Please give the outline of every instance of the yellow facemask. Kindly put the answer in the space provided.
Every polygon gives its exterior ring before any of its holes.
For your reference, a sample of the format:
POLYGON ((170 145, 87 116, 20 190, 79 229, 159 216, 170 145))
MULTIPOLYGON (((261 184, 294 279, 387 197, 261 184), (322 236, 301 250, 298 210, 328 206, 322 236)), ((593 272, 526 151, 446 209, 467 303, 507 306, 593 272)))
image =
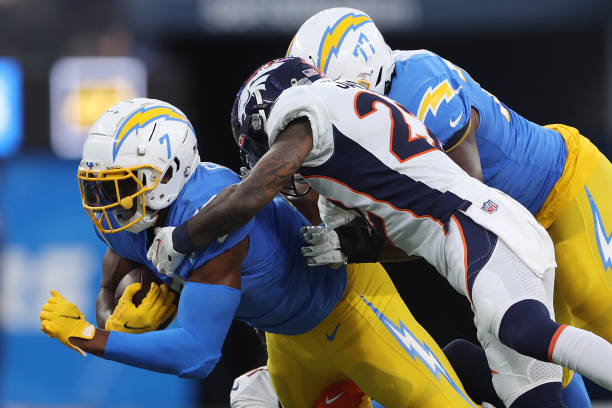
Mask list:
POLYGON ((98 230, 103 233, 114 233, 127 229, 143 219, 146 215, 145 194, 156 188, 160 180, 161 171, 154 166, 146 164, 127 168, 117 168, 105 170, 91 170, 79 168, 77 176, 83 207, 98 230), (116 227, 118 221, 112 222, 108 212, 114 210, 140 212, 139 216, 126 223, 122 223, 116 227), (149 187, 145 187, 142 181, 137 176, 139 170, 148 169, 155 179, 149 181, 149 187), (140 208, 134 208, 136 204, 140 208))

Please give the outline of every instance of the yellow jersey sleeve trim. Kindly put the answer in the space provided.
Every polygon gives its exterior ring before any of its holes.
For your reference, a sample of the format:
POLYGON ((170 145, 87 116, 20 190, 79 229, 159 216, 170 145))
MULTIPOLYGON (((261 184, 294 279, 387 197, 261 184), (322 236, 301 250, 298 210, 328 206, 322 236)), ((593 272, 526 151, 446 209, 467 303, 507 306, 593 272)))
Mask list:
MULTIPOLYGON (((464 141, 468 134, 471 128, 472 120, 471 122, 471 118, 467 123, 465 132, 461 135, 457 141, 452 144, 453 145, 443 150, 447 153, 451 151, 461 144, 464 141)), ((454 137, 450 140, 454 139, 454 137)))

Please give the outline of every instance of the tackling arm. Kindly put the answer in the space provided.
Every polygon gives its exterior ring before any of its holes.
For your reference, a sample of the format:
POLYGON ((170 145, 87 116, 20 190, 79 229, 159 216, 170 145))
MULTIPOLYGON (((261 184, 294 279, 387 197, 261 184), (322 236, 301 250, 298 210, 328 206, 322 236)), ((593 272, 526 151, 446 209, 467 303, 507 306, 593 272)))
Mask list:
POLYGON ((205 247, 216 238, 232 231, 246 223, 285 187, 290 177, 294 175, 302 165, 312 148, 312 132, 308 118, 299 118, 290 123, 284 130, 280 132, 271 148, 258 162, 251 171, 248 177, 239 183, 228 187, 220 193, 201 211, 175 230, 181 231, 181 227, 185 226, 185 236, 182 241, 190 241, 191 247, 185 252, 178 248, 176 238, 181 234, 173 234, 174 246, 179 252, 188 253, 199 247, 205 247))
POLYGON ((312 225, 318 225, 322 223, 322 222, 317 204, 319 195, 314 189, 310 189, 307 194, 299 197, 288 196, 286 197, 300 212, 312 225))
MULTIPOLYGON (((125 333, 96 329, 91 338, 78 335, 63 335, 55 330, 44 330, 48 334, 59 339, 67 338, 69 347, 77 348, 105 358, 147 369, 189 377, 203 378, 209 374, 220 357, 222 345, 240 301, 240 278, 241 264, 248 251, 248 236, 236 246, 211 260, 193 272, 182 290, 178 313, 178 328, 139 334, 125 333)), ((57 313, 53 315, 40 315, 44 326, 46 321, 56 328, 71 319, 62 319, 57 313)), ((50 300, 46 306, 57 303, 50 300)))
POLYGON ((419 257, 409 256, 402 250, 393 245, 391 241, 368 228, 361 226, 345 225, 331 230, 324 226, 304 226, 301 231, 305 242, 308 246, 302 247, 302 253, 307 259, 308 266, 333 265, 348 263, 393 262, 400 262, 412 260, 419 257))

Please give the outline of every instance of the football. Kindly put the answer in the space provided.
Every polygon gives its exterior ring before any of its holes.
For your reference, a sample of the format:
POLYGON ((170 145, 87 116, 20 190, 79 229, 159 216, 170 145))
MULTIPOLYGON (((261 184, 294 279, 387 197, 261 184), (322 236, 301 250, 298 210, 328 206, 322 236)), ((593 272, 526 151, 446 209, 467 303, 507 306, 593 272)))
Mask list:
POLYGON ((119 282, 115 291, 114 298, 114 305, 117 305, 125 289, 129 286, 135 283, 142 283, 141 290, 134 295, 132 299, 133 303, 137 306, 140 304, 148 292, 153 281, 159 285, 163 282, 154 273, 145 266, 139 266, 126 274, 119 282))
MULTIPOLYGON (((114 302, 115 308, 125 289, 130 285, 136 283, 141 283, 142 285, 140 291, 136 292, 132 299, 133 303, 137 306, 140 304, 148 292, 153 281, 159 285, 163 284, 162 283, 161 279, 153 272, 145 266, 139 266, 126 274, 119 282, 115 291, 114 298, 114 302)), ((158 327, 158 331, 167 327, 173 320, 176 315, 176 311, 172 316, 158 327)), ((180 294, 171 289, 175 295, 173 303, 178 306, 179 295, 180 294)))

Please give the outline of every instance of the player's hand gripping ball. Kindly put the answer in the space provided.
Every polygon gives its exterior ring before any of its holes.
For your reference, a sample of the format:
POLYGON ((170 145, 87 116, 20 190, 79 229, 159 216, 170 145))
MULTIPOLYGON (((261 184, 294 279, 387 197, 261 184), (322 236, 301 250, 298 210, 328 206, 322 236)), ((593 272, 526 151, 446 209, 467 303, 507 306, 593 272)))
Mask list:
POLYGON ((76 337, 86 339, 90 339, 94 337, 95 331, 95 327, 85 320, 84 316, 76 306, 68 301, 56 291, 52 289, 51 296, 43 307, 40 315, 41 325, 41 330, 52 338, 56 338, 65 345, 86 357, 86 352, 70 343, 70 337, 76 337))
POLYGON ((174 250, 172 235, 175 227, 156 228, 156 234, 152 244, 149 248, 147 253, 147 257, 153 264, 161 275, 175 276, 177 268, 182 262, 185 256, 185 255, 174 250))
POLYGON ((164 328, 170 323, 177 309, 175 299, 179 299, 174 292, 164 284, 159 284, 160 280, 153 273, 143 266, 130 271, 118 284, 115 294, 115 300, 116 306, 113 313, 106 321, 105 329, 133 333, 141 333, 164 328))

